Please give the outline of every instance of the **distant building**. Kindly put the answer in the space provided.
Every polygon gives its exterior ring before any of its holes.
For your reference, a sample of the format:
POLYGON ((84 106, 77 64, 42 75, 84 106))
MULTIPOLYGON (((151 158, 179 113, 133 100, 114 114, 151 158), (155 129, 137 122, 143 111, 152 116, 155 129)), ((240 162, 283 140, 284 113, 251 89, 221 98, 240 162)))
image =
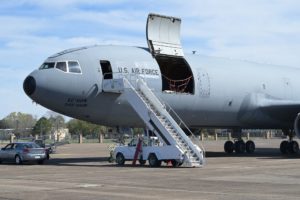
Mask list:
POLYGON ((60 128, 58 129, 53 132, 51 137, 56 141, 61 141, 66 139, 70 137, 69 129, 65 128, 60 128))

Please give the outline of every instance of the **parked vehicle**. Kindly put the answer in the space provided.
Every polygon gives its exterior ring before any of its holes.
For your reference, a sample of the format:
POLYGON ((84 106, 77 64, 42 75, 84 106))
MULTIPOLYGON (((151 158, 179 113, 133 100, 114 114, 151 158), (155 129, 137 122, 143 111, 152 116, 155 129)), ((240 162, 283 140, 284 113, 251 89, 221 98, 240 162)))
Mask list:
MULTIPOLYGON (((151 137, 148 139, 143 139, 141 147, 141 152, 137 160, 138 160, 141 165, 144 165, 148 159, 150 167, 158 167, 161 165, 162 161, 166 162, 171 161, 172 165, 175 167, 182 165, 185 157, 184 152, 182 152, 174 145, 164 145, 159 141, 157 137, 151 137)), ((134 138, 127 144, 129 145, 124 145, 116 146, 113 152, 113 157, 118 165, 124 165, 126 161, 133 161, 138 142, 138 138, 134 138)))
POLYGON ((38 139, 34 140, 34 143, 38 144, 40 147, 45 148, 47 157, 48 160, 50 158, 50 154, 55 153, 56 151, 56 147, 54 143, 52 144, 47 144, 46 145, 45 140, 38 139))
POLYGON ((30 161, 34 161, 38 163, 39 164, 43 164, 46 159, 47 159, 47 155, 46 150, 35 143, 33 142, 14 142, 16 143, 11 143, 7 145, 3 148, 1 148, 0 153, 0 163, 5 162, 3 161, 10 162, 14 162, 17 164, 21 164, 24 162, 30 161))

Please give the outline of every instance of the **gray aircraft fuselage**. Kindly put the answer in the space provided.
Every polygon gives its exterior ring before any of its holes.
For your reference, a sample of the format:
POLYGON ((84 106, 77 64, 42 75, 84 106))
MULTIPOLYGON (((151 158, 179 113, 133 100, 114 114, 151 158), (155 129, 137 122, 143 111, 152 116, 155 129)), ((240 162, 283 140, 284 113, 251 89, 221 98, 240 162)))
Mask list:
POLYGON ((192 54, 185 56, 194 77, 194 94, 162 91, 162 77, 160 67, 147 48, 119 46, 93 46, 63 51, 48 58, 45 62, 72 61, 78 61, 81 67, 81 73, 69 73, 55 68, 45 69, 37 69, 30 74, 31 80, 25 79, 24 84, 25 92, 35 102, 49 109, 65 115, 103 125, 114 126, 135 126, 144 127, 144 124, 127 101, 123 94, 102 92, 103 75, 99 60, 105 60, 110 62, 113 74, 113 78, 122 75, 133 78, 138 75, 143 77, 157 96, 172 107, 189 127, 259 128, 275 128, 282 129, 287 128, 292 129, 297 114, 300 110, 300 94, 299 90, 300 82, 300 69, 295 68, 253 63, 220 58, 215 58, 192 54))

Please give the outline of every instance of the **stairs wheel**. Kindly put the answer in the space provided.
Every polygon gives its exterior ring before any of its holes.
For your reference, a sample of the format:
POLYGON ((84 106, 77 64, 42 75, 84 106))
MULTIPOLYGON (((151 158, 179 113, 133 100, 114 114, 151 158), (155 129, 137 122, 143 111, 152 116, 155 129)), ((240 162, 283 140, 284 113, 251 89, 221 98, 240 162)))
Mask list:
POLYGON ((178 160, 171 160, 172 166, 174 167, 178 167, 183 163, 176 161, 178 160))

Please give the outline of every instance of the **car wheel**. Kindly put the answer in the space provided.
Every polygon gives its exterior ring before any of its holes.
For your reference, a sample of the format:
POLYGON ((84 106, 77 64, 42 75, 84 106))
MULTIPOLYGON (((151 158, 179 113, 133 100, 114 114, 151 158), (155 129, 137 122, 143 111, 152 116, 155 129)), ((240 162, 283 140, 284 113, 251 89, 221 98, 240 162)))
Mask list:
POLYGON ((18 165, 22 164, 22 160, 19 155, 16 155, 15 158, 15 163, 18 165))
POLYGON ((154 153, 151 153, 149 156, 148 160, 150 167, 159 167, 161 165, 161 161, 159 161, 154 153))
POLYGON ((122 153, 118 153, 116 157, 116 161, 117 165, 120 165, 121 166, 125 164, 125 159, 123 154, 122 153))

